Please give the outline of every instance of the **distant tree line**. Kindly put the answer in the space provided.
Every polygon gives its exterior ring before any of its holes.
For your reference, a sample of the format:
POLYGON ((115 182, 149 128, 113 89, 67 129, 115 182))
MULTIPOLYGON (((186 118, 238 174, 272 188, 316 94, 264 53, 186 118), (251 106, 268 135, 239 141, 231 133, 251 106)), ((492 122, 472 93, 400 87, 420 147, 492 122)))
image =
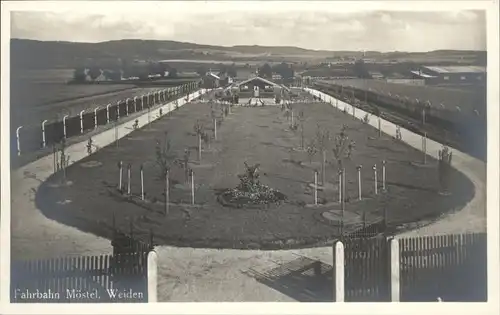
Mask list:
POLYGON ((137 78, 141 80, 146 80, 153 76, 164 78, 177 78, 178 76, 177 69, 166 64, 157 62, 137 63, 130 63, 123 60, 121 66, 102 68, 98 66, 83 67, 79 67, 74 70, 73 81, 77 82, 94 81, 104 80, 109 81, 119 81, 123 78, 137 78))

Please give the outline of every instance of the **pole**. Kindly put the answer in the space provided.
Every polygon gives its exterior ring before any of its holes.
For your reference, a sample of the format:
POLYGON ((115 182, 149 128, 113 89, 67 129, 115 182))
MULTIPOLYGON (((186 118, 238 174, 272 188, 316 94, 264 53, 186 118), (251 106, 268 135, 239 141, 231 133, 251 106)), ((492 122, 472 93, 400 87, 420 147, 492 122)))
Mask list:
POLYGON ((120 101, 117 101, 116 107, 117 115, 117 121, 119 120, 120 116, 120 112, 119 108, 120 104, 120 101))
POLYGON ((97 112, 100 107, 99 106, 95 108, 94 111, 94 129, 97 129, 98 125, 98 121, 97 112))
POLYGON ((45 124, 47 121, 48 120, 44 120, 42 123, 42 140, 43 148, 47 147, 46 146, 46 141, 45 128, 45 124))
POLYGON ((192 199, 191 201, 193 206, 195 203, 195 193, 194 186, 195 188, 194 181, 194 173, 192 169, 191 172, 191 187, 192 195, 192 199))
POLYGON ((121 160, 119 163, 119 189, 121 192, 122 188, 122 168, 123 164, 121 160))
POLYGON ((130 115, 129 114, 129 108, 128 110, 129 102, 130 98, 127 98, 125 102, 126 116, 130 115))
POLYGON ((134 99, 134 107, 136 113, 137 111, 137 96, 135 96, 134 99))
POLYGON ((358 199, 361 200, 362 198, 362 193, 361 174, 361 170, 362 166, 360 164, 358 167, 357 165, 358 181, 358 199))
POLYGON ((214 120, 214 139, 217 140, 217 121, 215 117, 214 120))
POLYGON ((386 189, 386 162, 384 159, 382 162, 382 190, 385 191, 386 189))
POLYGON ((20 129, 24 128, 22 127, 24 126, 19 126, 16 130, 17 147, 17 152, 19 157, 21 155, 20 138, 20 129))
POLYGON ((67 137, 66 122, 66 120, 68 116, 69 115, 65 115, 63 118, 63 133, 65 140, 67 137))
POLYGON ((111 105, 112 104, 107 104, 106 109, 106 114, 107 120, 106 124, 109 124, 110 119, 109 112, 109 108, 111 105))
POLYGON ((376 196, 378 194, 377 177, 377 170, 376 163, 373 167, 374 175, 374 190, 376 196))
POLYGON ((314 204, 317 205, 318 201, 317 194, 318 178, 318 173, 316 170, 314 173, 314 204))
POLYGON ((144 177, 143 170, 143 166, 141 163, 140 172, 141 188, 141 200, 144 200, 144 177))
POLYGON ((80 129, 82 135, 83 133, 83 114, 85 110, 82 110, 79 115, 80 117, 80 129))
POLYGON ((131 193, 131 164, 128 164, 127 170, 128 174, 127 173, 128 177, 127 190, 127 194, 130 195, 131 193))

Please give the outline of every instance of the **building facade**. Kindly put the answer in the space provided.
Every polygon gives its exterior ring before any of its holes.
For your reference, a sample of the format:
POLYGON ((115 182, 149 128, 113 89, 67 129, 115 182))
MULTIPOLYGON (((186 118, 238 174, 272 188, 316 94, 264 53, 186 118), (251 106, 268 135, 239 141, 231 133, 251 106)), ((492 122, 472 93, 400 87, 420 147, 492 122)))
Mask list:
POLYGON ((479 66, 425 66, 416 71, 412 71, 413 77, 417 79, 424 79, 427 84, 450 85, 485 85, 486 81, 486 68, 479 66))

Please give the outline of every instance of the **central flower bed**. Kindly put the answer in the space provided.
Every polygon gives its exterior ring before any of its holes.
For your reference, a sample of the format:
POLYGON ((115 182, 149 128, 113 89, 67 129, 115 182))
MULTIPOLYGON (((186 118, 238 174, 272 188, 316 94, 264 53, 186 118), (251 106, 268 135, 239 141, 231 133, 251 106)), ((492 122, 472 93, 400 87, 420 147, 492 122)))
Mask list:
POLYGON ((238 207, 236 208, 246 207, 255 208, 268 207, 272 205, 280 205, 286 198, 286 196, 280 192, 268 186, 261 183, 258 179, 259 176, 258 171, 259 164, 249 167, 245 161, 246 173, 238 176, 240 180, 240 184, 235 188, 228 189, 219 194, 218 200, 223 206, 238 207))

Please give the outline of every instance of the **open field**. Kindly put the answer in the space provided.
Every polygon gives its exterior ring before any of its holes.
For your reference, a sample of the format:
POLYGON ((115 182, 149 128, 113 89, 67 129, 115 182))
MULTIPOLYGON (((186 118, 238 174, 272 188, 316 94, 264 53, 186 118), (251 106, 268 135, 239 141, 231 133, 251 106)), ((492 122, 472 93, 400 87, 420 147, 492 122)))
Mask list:
POLYGON ((385 94, 389 93, 403 97, 408 97, 410 101, 420 100, 421 105, 429 100, 434 108, 452 111, 456 111, 456 106, 459 106, 463 112, 471 113, 475 108, 484 116, 486 112, 486 88, 475 88, 477 89, 468 88, 464 89, 428 86, 407 85, 401 84, 390 83, 380 80, 349 79, 350 80, 328 80, 323 82, 338 84, 345 86, 352 86, 355 88, 365 90, 371 89, 385 94), (444 109, 441 106, 443 103, 444 109))
MULTIPOLYGON (((69 167, 67 173, 71 185, 59 186, 54 177, 40 186, 36 196, 36 203, 46 217, 107 238, 111 236, 113 216, 117 227, 127 233, 133 225, 134 236, 145 237, 152 231, 158 243, 179 246, 221 248, 255 248, 268 249, 319 246, 338 238, 339 228, 322 216, 326 211, 339 215, 335 167, 329 162, 326 173, 330 188, 318 195, 328 205, 317 207, 307 206, 313 202, 311 184, 314 169, 318 168, 318 156, 310 164, 305 154, 299 150, 300 134, 288 130, 288 123, 278 107, 236 107, 218 129, 218 140, 203 152, 201 164, 196 159, 196 138, 193 134, 193 125, 198 119, 209 123, 209 105, 201 103, 190 103, 148 127, 133 132, 120 142, 119 146, 109 146, 69 167), (260 163, 261 182, 285 194, 288 198, 284 204, 268 209, 255 209, 222 207, 216 200, 216 193, 222 189, 233 188, 238 184, 237 174, 243 173, 243 162, 260 163), (195 171, 196 205, 191 207, 189 189, 184 183, 184 171, 176 166, 172 169, 169 214, 164 214, 163 180, 158 178, 159 171, 155 163, 155 140, 163 138, 166 130, 171 140, 172 150, 180 159, 186 146, 191 149, 190 167, 195 171), (119 161, 132 165, 131 196, 123 196, 117 190, 119 161), (137 197, 140 193, 139 164, 144 165, 146 199, 142 201, 137 197)), ((339 132, 342 124, 347 124, 349 137, 357 143, 352 157, 345 165, 347 175, 345 224, 346 232, 360 227, 365 220, 367 224, 381 221, 385 208, 389 227, 395 229, 403 225, 441 215, 444 212, 459 208, 472 198, 474 191, 472 184, 461 174, 454 171, 450 197, 437 194, 436 161, 428 156, 426 167, 412 165, 422 161, 422 153, 388 136, 378 138, 375 130, 326 104, 312 102, 293 106, 295 111, 303 109, 307 118, 304 132, 306 140, 314 137, 317 123, 333 135, 339 132), (377 164, 381 180, 380 162, 387 161, 387 193, 374 195, 372 165, 377 164), (363 165, 362 177, 363 201, 357 201, 356 165, 363 165)), ((329 152, 328 161, 333 160, 329 152)))

